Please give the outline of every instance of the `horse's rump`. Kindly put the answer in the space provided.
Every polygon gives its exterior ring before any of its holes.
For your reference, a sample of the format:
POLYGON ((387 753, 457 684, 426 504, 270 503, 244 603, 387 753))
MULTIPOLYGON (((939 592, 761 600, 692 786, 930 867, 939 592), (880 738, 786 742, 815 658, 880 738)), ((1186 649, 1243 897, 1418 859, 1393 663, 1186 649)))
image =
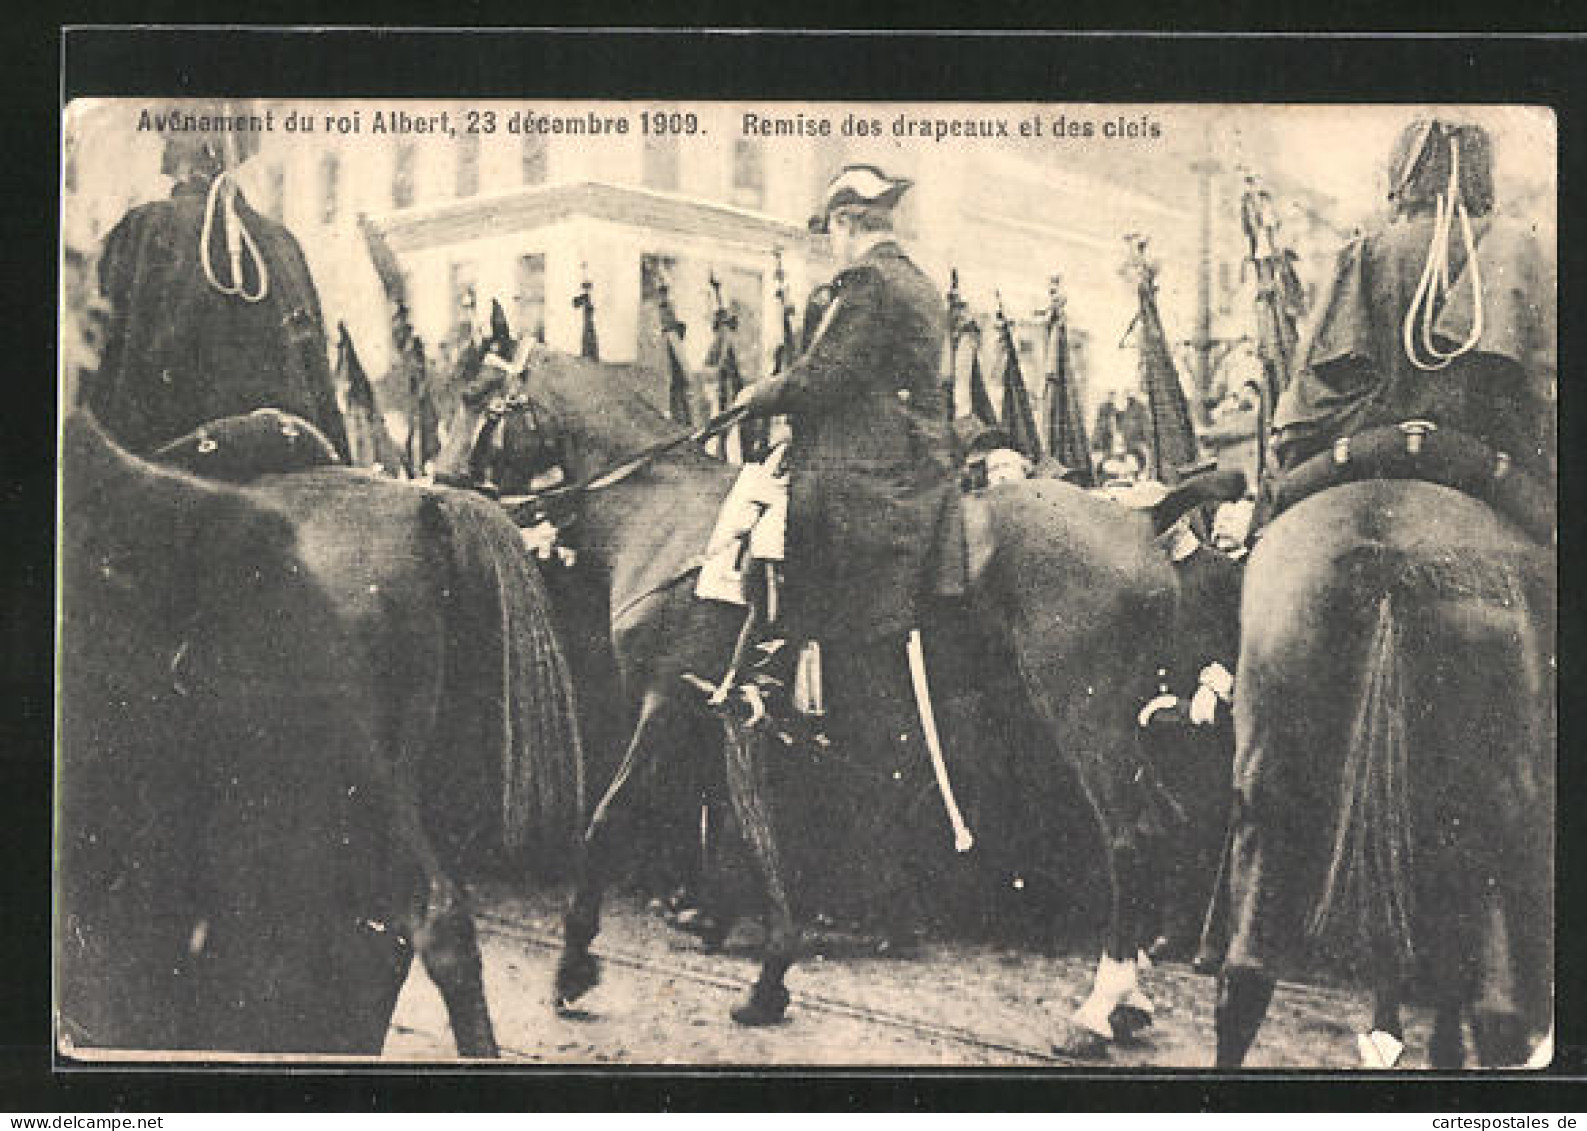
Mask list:
POLYGON ((1341 487, 1306 500, 1271 526, 1248 565, 1236 699, 1235 827, 1228 884, 1210 920, 1208 942, 1216 948, 1227 929, 1226 965, 1280 970, 1320 955, 1358 960, 1374 971, 1417 968, 1435 981, 1455 979, 1495 999, 1535 1002, 1549 908, 1536 905, 1540 879, 1551 872, 1551 849, 1537 830, 1551 825, 1553 805, 1547 671, 1533 594, 1551 588, 1553 579, 1536 549, 1479 503, 1447 488, 1416 482, 1373 482, 1341 487))
POLYGON ((1122 807, 1131 802, 1128 781, 1139 767, 1135 719, 1141 705, 1155 694, 1158 667, 1171 666, 1179 643, 1172 639, 1179 586, 1173 567, 1153 542, 1153 517, 1057 480, 1023 480, 1000 485, 984 493, 992 552, 983 566, 976 552, 971 607, 996 646, 981 655, 968 677, 985 685, 988 673, 1007 664, 1013 679, 993 691, 995 709, 1018 736, 1009 754, 1008 778, 996 788, 1014 791, 1003 807, 1038 833, 1024 842, 1073 843, 1075 819, 1090 824, 1075 808, 1077 783, 1094 804, 1110 808, 1109 819, 1128 820, 1122 807))
POLYGON ((279 1051, 376 1051, 387 1020, 373 1008, 395 959, 394 940, 367 927, 391 917, 381 873, 385 796, 370 769, 374 748, 367 670, 325 593, 307 576, 289 516, 237 491, 164 472, 120 453, 86 417, 67 418, 62 453, 62 580, 59 648, 57 1001, 61 1037, 77 1046, 279 1051))
POLYGON ((286 504, 295 515, 314 574, 359 633, 374 666, 389 757, 405 749, 415 762, 427 807, 438 822, 432 831, 469 856, 504 848, 548 866, 566 860, 580 828, 583 810, 583 759, 570 676, 556 635, 543 582, 512 524, 494 504, 466 492, 422 487, 335 468, 260 479, 253 491, 286 504))

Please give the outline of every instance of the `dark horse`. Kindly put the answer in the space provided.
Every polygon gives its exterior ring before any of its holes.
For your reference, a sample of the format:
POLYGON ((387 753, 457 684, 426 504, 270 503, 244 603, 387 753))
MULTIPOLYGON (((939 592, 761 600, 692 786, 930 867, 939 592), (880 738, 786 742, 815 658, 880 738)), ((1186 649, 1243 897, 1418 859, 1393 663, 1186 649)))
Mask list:
MULTIPOLYGON (((1144 928, 1139 900, 1149 862, 1142 815, 1150 806, 1135 715, 1152 691, 1154 665, 1119 642, 1150 640, 1172 621, 1179 581, 1154 539, 1166 513, 1138 512, 1048 479, 1000 486, 969 515, 975 573, 973 616, 992 628, 998 671, 970 663, 934 668, 933 679, 943 691, 1001 680, 1019 691, 1014 711, 1035 712, 1050 745, 1017 753, 1032 817, 1040 817, 1041 798, 1070 789, 1077 776, 1101 825, 1112 889, 1111 924, 1096 990, 1077 1016, 1089 1045, 1147 1021, 1152 1007, 1136 980, 1136 959, 1144 928)), ((583 569, 608 598, 610 636, 632 729, 617 775, 593 814, 586 838, 585 869, 569 912, 555 990, 559 1002, 572 1002, 598 982, 598 963, 590 952, 615 845, 610 829, 634 772, 660 753, 681 747, 705 716, 703 697, 688 677, 714 682, 722 678, 745 615, 736 605, 695 599, 694 579, 720 505, 736 473, 694 444, 681 444, 612 483, 572 494, 576 512, 567 531, 583 569)), ((638 370, 541 352, 531 355, 521 377, 542 432, 540 452, 522 458, 558 462, 574 484, 678 435, 678 430, 640 392, 646 376, 638 370)), ((739 729, 741 741, 728 743, 727 781, 736 816, 767 883, 772 912, 763 969, 747 1003, 733 1011, 741 1023, 768 1023, 782 1017, 788 999, 782 976, 796 957, 797 939, 767 807, 754 736, 739 729)), ((913 717, 913 703, 889 704, 913 717)))
POLYGON ((1436 1010, 1431 1059, 1436 1068, 1463 1064, 1462 1015, 1470 1016, 1480 1062, 1518 1065, 1551 1023, 1554 780, 1552 634, 1554 556, 1482 503, 1441 485, 1407 480, 1378 480, 1333 487, 1295 505, 1269 527, 1248 564, 1236 701, 1236 811, 1227 872, 1209 921, 1210 941, 1223 955, 1216 1020, 1218 1065, 1240 1065, 1262 1021, 1278 970, 1311 948, 1358 959, 1377 995, 1376 1026, 1397 1037, 1401 985, 1413 974, 1436 1010))
MULTIPOLYGON (((542 583, 513 526, 490 502, 459 492, 425 489, 334 466, 259 476, 243 486, 202 483, 134 461, 104 443, 98 462, 120 461, 98 475, 87 455, 64 466, 68 550, 62 685, 79 693, 63 700, 63 821, 76 850, 63 854, 63 890, 118 901, 129 866, 144 898, 143 915, 113 916, 111 929, 133 929, 132 953, 176 957, 176 976, 155 968, 148 995, 128 997, 121 985, 62 980, 71 994, 149 1011, 147 1028, 83 1027, 90 1043, 222 1049, 378 1053, 415 948, 444 997, 460 1054, 486 1057, 498 1052, 481 984, 480 954, 460 874, 500 844, 533 859, 567 858, 582 812, 582 764, 568 681, 548 617, 542 583), (133 544, 139 572, 121 583, 141 587, 146 615, 134 619, 112 605, 109 620, 131 661, 121 672, 87 659, 103 652, 104 617, 72 618, 104 608, 112 574, 97 579, 89 546, 133 544), (119 863, 93 831, 111 827, 137 850, 145 828, 164 828, 151 850, 158 867, 139 872, 140 849, 119 863), (319 918, 348 928, 312 953, 272 945, 319 918), (190 1024, 162 1030, 163 995, 185 1002, 190 1024), (277 1028, 257 1021, 287 990, 298 988, 277 1028), (135 798, 148 820, 136 829, 110 817, 135 798), (125 747, 142 756, 108 765, 94 754, 125 747), (251 924, 260 936, 250 949, 229 924, 251 924), (110 508, 95 492, 126 500, 110 508), (228 955, 224 970, 205 955, 228 955)), ((88 950, 108 954, 125 942, 101 931, 88 950)), ((65 923, 63 949, 71 956, 74 925, 65 923)), ((172 455, 203 449, 177 441, 172 455)))

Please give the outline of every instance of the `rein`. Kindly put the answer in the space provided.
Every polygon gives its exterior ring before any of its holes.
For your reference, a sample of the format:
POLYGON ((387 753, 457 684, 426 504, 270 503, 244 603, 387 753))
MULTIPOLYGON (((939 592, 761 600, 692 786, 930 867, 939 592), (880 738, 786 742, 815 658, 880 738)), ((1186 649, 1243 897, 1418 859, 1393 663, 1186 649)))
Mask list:
POLYGON ((586 475, 577 481, 538 492, 501 498, 499 503, 507 509, 516 522, 519 518, 533 519, 543 512, 547 503, 604 489, 622 482, 647 466, 664 454, 691 443, 701 443, 724 433, 747 417, 748 409, 740 407, 718 414, 695 431, 654 444, 633 455, 586 475))

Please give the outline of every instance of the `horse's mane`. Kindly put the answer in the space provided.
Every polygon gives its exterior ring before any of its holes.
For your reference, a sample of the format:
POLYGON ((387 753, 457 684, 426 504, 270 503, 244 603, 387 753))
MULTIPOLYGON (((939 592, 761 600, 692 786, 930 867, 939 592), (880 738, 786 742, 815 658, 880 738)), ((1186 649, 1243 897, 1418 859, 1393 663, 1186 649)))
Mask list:
MULTIPOLYGON (((583 357, 538 350, 527 362, 524 373, 528 395, 554 413, 560 427, 571 433, 582 450, 608 457, 624 457, 683 434, 688 430, 664 414, 646 394, 645 389, 659 386, 660 378, 639 365, 591 361, 583 357)), ((701 448, 686 444, 675 456, 710 460, 701 448)))

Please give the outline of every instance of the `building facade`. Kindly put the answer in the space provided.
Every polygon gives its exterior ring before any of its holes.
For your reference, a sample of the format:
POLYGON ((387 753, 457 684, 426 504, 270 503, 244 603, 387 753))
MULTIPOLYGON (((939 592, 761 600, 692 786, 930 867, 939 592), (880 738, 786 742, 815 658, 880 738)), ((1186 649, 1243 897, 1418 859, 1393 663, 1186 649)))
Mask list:
MULTIPOLYGON (((738 353, 747 378, 767 372, 778 335, 777 265, 795 308, 833 269, 823 238, 809 235, 806 220, 828 177, 846 162, 868 161, 916 180, 898 213, 900 235, 942 290, 956 269, 963 296, 986 330, 999 307, 1014 323, 1027 385, 1039 397, 1042 363, 1036 348, 1051 276, 1061 276, 1088 416, 1110 389, 1134 387, 1137 359, 1125 335, 1135 313, 1136 293, 1122 271, 1130 234, 1147 234, 1159 264, 1160 309, 1193 400, 1216 391, 1192 385, 1208 357, 1238 365, 1252 325, 1237 206, 1243 171, 1211 134, 1075 154, 987 143, 898 140, 891 126, 909 115, 903 106, 870 105, 862 113, 879 127, 863 139, 836 128, 854 108, 801 104, 799 113, 835 124, 826 137, 750 136, 740 127, 747 112, 789 114, 789 106, 490 103, 488 132, 477 105, 402 102, 258 103, 277 123, 238 174, 251 203, 293 229, 308 255, 330 327, 346 322, 372 375, 391 365, 390 310, 360 229, 360 217, 381 233, 404 267, 413 324, 443 374, 459 339, 496 299, 515 328, 559 350, 578 351, 582 323, 572 300, 590 283, 603 358, 649 364, 665 405, 656 299, 664 282, 685 325, 684 356, 698 370, 710 345, 715 280, 738 319, 738 353), (664 132, 643 126, 640 114, 655 116, 664 132)), ((165 194, 158 137, 132 128, 137 104, 90 105, 67 121, 66 204, 101 232, 132 204, 165 194)), ((989 375, 993 334, 982 335, 989 375)))

